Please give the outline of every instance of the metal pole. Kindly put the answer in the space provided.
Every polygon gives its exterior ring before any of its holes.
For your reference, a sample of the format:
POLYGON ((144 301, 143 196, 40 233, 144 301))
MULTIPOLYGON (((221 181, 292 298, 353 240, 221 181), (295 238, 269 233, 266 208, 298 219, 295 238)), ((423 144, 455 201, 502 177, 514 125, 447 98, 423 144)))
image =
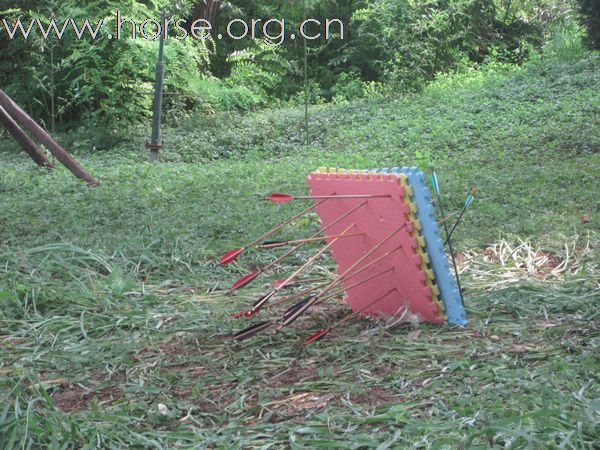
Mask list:
MULTIPOLYGON (((156 76, 154 97, 153 110, 152 130, 151 141, 146 143, 146 147, 150 150, 150 161, 156 164, 159 160, 159 150, 164 148, 164 143, 160 141, 160 133, 162 110, 164 75, 165 70, 164 59, 165 30, 161 30, 160 37, 158 59, 156 67, 156 76)), ((165 14, 164 11, 161 15, 161 24, 165 24, 165 14)))
MULTIPOLYGON (((306 145, 309 145, 309 98, 308 71, 308 49, 307 40, 305 36, 304 41, 304 73, 305 95, 305 123, 306 141, 306 145)), ((306 0, 303 0, 304 16, 304 20, 307 20, 307 11, 306 0)))

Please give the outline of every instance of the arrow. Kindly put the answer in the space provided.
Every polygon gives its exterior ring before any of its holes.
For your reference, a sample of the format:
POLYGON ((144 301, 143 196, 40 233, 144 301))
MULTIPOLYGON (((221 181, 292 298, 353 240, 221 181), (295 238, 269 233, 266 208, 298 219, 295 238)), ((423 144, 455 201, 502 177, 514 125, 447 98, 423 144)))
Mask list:
POLYGON ((265 249, 275 248, 283 246, 301 243, 306 243, 325 240, 340 237, 351 237, 364 235, 366 233, 352 233, 354 234, 342 235, 327 236, 319 237, 314 237, 303 239, 293 240, 289 241, 269 242, 259 245, 258 248, 265 249))
POLYGON ((265 199, 272 202, 279 203, 285 203, 297 200, 304 200, 327 199, 358 199, 381 198, 390 198, 391 195, 341 195, 315 196, 294 196, 289 194, 279 193, 273 193, 268 195, 265 199))
MULTIPOLYGON (((247 285, 261 274, 269 270, 275 266, 281 261, 305 245, 308 242, 302 242, 286 252, 274 261, 261 269, 241 278, 234 283, 228 292, 230 293, 247 285)), ((363 202, 356 206, 319 231, 310 236, 309 239, 315 237, 321 233, 326 231, 350 215, 361 207, 367 203, 363 202)), ((285 283, 286 279, 284 282, 277 285, 277 288, 288 286, 289 282, 285 283)), ((336 238, 346 237, 341 235, 336 238)))
POLYGON ((457 220, 454 225, 451 229, 445 243, 444 242, 444 247, 448 244, 451 237, 456 228, 460 222, 464 214, 474 200, 477 192, 477 188, 473 188, 470 195, 469 196, 466 200, 464 204, 463 208, 457 220))
POLYGON ((268 321, 264 322, 261 322, 245 329, 233 335, 233 339, 240 341, 247 339, 266 329, 271 325, 273 321, 268 321))
MULTIPOLYGON (((289 287, 296 284, 302 284, 316 282, 321 282, 327 279, 323 277, 318 277, 320 278, 310 278, 295 280, 293 283, 291 282, 286 285, 286 287, 289 287)), ((271 284, 273 286, 277 286, 281 284, 285 281, 284 279, 280 279, 275 281, 271 284)))
MULTIPOLYGON (((335 296, 334 294, 324 298, 320 298, 324 293, 335 288, 348 278, 352 278, 386 258, 400 249, 402 245, 399 246, 384 254, 352 273, 348 273, 370 254, 365 255, 351 267, 331 283, 324 288, 319 294, 311 298, 303 300, 286 312, 287 313, 291 311, 299 311, 298 315, 292 318, 291 316, 285 317, 284 315, 284 319, 292 319, 288 321, 284 320, 283 326, 288 325, 297 319, 301 315, 311 306, 314 304, 319 304, 335 296), (313 300, 304 310, 300 311, 295 307, 297 306, 304 305, 313 300)), ((450 214, 436 223, 440 224, 447 222, 455 214, 450 214)), ((406 222, 395 232, 392 235, 404 228, 410 222, 406 222)), ((382 245, 391 237, 389 236, 377 245, 382 245)), ((373 248, 371 252, 377 249, 373 248)))
MULTIPOLYGON (((347 292, 387 273, 394 270, 394 267, 391 267, 385 270, 354 283, 344 288, 345 292, 347 292)), ((302 297, 307 294, 322 287, 322 286, 317 286, 298 293, 281 299, 267 306, 269 307, 274 307, 285 302, 291 301, 296 298, 302 297)), ((339 295, 340 291, 320 299, 319 303, 323 302, 339 295)), ((359 273, 357 271, 353 276, 359 273)))
MULTIPOLYGON (((394 235, 407 226, 409 222, 407 222, 388 236, 375 247, 341 275, 325 286, 321 292, 315 296, 303 300, 297 303, 285 312, 282 319, 282 324, 280 328, 291 323, 303 314, 312 304, 324 302, 338 295, 338 292, 323 298, 323 295, 339 286, 345 279, 353 277, 361 273, 402 248, 402 244, 384 254, 352 273, 350 271, 386 242, 394 235), (301 311, 299 309, 310 303, 307 307, 301 311)), ((258 313, 262 307, 275 293, 273 291, 259 299, 254 305, 253 310, 245 310, 232 316, 238 318, 244 316, 249 318, 258 313)), ((311 292, 322 288, 322 286, 316 286, 296 294, 281 299, 270 305, 272 307, 280 304, 303 296, 311 292)), ((257 329, 254 325, 238 333, 243 336, 246 331, 251 333, 243 339, 248 338, 278 322, 278 320, 273 320, 262 324, 266 324, 263 328, 257 329)), ((393 267, 382 272, 369 277, 353 284, 347 287, 346 291, 365 283, 392 270, 393 267)), ((439 221, 438 224, 446 223, 454 214, 452 214, 439 221)), ((279 286, 286 286, 289 282, 283 280, 279 286)))
MULTIPOLYGON (((268 294, 264 296, 254 305, 253 309, 256 310, 262 308, 266 302, 272 298, 275 294, 312 264, 317 259, 337 242, 341 238, 335 238, 328 244, 320 250, 314 255, 310 258, 298 269, 292 274, 280 285, 276 287, 268 294)), ((346 228, 342 234, 346 233, 357 224, 353 223, 346 228)))
MULTIPOLYGON (((337 279, 337 284, 329 288, 330 291, 340 285, 344 280, 355 276, 377 263, 401 248, 400 246, 379 257, 370 263, 353 273, 348 275, 342 280, 339 276, 337 279)), ((307 294, 316 290, 320 289, 324 286, 322 285, 310 288, 306 290, 281 299, 271 305, 272 307, 294 299, 302 297, 307 294)), ((244 316, 249 318, 258 313, 260 310, 255 308, 251 310, 245 310, 239 313, 236 313, 233 317, 238 318, 244 316)), ((456 214, 453 213, 438 221, 437 224, 443 224, 456 214)), ((286 280, 278 280, 276 286, 289 286, 291 283, 285 283, 286 280)), ((334 295, 323 298, 316 303, 320 304, 322 302, 336 295, 334 295)), ((254 304, 256 305, 261 303, 266 298, 263 296, 254 304)), ((382 274, 378 274, 366 280, 362 280, 364 282, 368 281, 382 274)), ((354 285, 345 288, 348 290, 356 286, 354 285)), ((268 300, 272 297, 270 297, 265 300, 268 300)))
POLYGON ((220 264, 225 265, 231 264, 238 258, 241 253, 269 237, 295 220, 308 213, 313 210, 326 201, 325 199, 320 202, 316 203, 278 225, 265 233, 258 238, 243 247, 228 251, 220 259, 220 264))
MULTIPOLYGON (((347 269, 335 280, 328 285, 319 293, 311 298, 297 310, 287 318, 283 320, 281 327, 289 325, 299 317, 319 299, 327 292, 344 281, 353 270, 370 256, 384 245, 391 239, 407 226, 410 222, 408 221, 393 231, 347 269)), ((383 259, 396 251, 402 247, 402 244, 393 250, 383 255, 379 259, 383 259)), ((364 270, 369 266, 374 264, 378 259, 368 264, 364 267, 351 275, 351 277, 364 270)))
POLYGON ((327 328, 320 330, 308 338, 303 342, 303 346, 307 346, 312 342, 319 340, 336 328, 355 317, 362 313, 377 303, 385 298, 393 292, 398 289, 394 288, 389 291, 363 307, 357 311, 350 314, 345 317, 336 323, 327 328))
MULTIPOLYGON (((446 240, 448 244, 452 261, 456 279, 457 285, 461 300, 464 307, 464 300, 457 266, 453 248, 448 227, 446 222, 443 223, 444 227, 446 236, 446 240)), ((442 216, 445 216, 441 194, 437 177, 436 173, 434 168, 432 166, 431 170, 431 174, 430 178, 435 192, 438 200, 438 202, 442 216)))
MULTIPOLYGON (((237 333, 233 337, 237 340, 245 340, 266 329, 277 322, 277 320, 271 320, 253 325, 237 333)), ((354 288, 364 284, 371 280, 394 270, 394 268, 392 267, 359 281, 347 287, 346 292, 354 288)), ((315 287, 293 296, 286 297, 266 307, 273 307, 282 303, 306 294, 319 288, 320 287, 315 287)), ((298 303, 284 313, 284 317, 288 316, 307 302, 310 298, 298 303)), ((258 313, 258 311, 246 310, 235 315, 236 318, 244 316, 249 318, 258 313)), ((336 293, 322 299, 324 301, 340 294, 336 293)))

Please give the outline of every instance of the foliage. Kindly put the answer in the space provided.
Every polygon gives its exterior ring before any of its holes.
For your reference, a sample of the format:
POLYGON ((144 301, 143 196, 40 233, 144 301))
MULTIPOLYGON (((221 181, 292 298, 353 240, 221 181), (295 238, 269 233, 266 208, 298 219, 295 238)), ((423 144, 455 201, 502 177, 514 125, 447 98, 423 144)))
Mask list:
MULTIPOLYGON (((553 44, 553 30, 573 29, 573 14, 569 12, 571 1, 541 0, 310 0, 304 2, 282 2, 278 0, 233 0, 222 3, 218 26, 221 32, 230 20, 280 18, 287 20, 288 39, 279 47, 260 39, 224 39, 206 43, 192 39, 168 41, 166 91, 177 94, 165 98, 165 115, 179 122, 192 110, 207 114, 221 111, 250 110, 287 101, 294 105, 303 101, 304 83, 304 47, 302 39, 289 40, 289 35, 306 16, 318 19, 339 18, 347 25, 344 39, 308 41, 309 81, 313 104, 327 101, 342 102, 363 97, 384 95, 388 92, 408 92, 421 90, 438 75, 490 63, 521 63, 553 44)), ((143 40, 110 40, 105 36, 95 41, 76 39, 71 32, 62 41, 33 39, 8 42, 4 32, 0 34, 0 84, 37 119, 67 128, 82 120, 89 124, 121 129, 123 123, 138 123, 150 114, 156 58, 156 43, 143 40)), ((198 2, 191 0, 176 2, 169 0, 113 0, 82 5, 74 1, 44 0, 40 2, 27 1, 3 14, 8 20, 38 18, 46 23, 51 16, 76 18, 106 19, 106 29, 113 28, 117 9, 139 23, 146 18, 157 18, 163 8, 177 17, 186 17, 198 2)))
MULTIPOLYGON (((153 89, 157 50, 156 42, 139 39, 124 38, 119 40, 108 38, 108 31, 93 41, 90 37, 78 39, 73 32, 65 34, 61 41, 55 37, 46 40, 38 33, 32 33, 29 39, 18 38, 9 42, 0 40, 1 57, 6 63, 0 69, 0 79, 5 89, 35 117, 51 119, 67 123, 82 119, 88 123, 113 125, 135 122, 151 113, 152 96, 145 95, 153 89)), ((13 21, 19 18, 26 22, 32 19, 40 19, 47 27, 52 16, 61 21, 71 17, 81 25, 86 18, 94 22, 105 19, 104 30, 115 29, 115 9, 125 10, 128 18, 140 22, 147 18, 156 18, 158 9, 166 2, 153 1, 148 4, 134 0, 103 3, 82 7, 71 1, 61 2, 49 0, 38 3, 30 9, 12 9, 7 16, 8 20, 13 21)), ((168 69, 165 82, 165 90, 185 92, 188 87, 185 80, 197 72, 198 65, 207 55, 207 50, 201 41, 179 41, 174 39, 169 41, 165 56, 168 69)))
POLYGON ((226 83, 239 88, 246 88, 259 95, 266 101, 278 98, 285 98, 286 94, 290 92, 288 77, 297 68, 282 55, 281 47, 264 40, 256 40, 243 50, 237 51, 230 54, 227 60, 231 65, 231 71, 226 83))

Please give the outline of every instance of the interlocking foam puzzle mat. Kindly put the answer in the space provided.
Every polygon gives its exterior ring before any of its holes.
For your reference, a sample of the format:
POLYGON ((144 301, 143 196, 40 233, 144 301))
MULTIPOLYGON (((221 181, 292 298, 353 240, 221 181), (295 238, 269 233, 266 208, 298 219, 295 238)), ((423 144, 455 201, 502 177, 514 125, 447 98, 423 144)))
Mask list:
POLYGON ((365 262, 373 261, 382 256, 387 255, 358 276, 349 276, 342 282, 346 292, 346 300, 354 311, 361 311, 375 298, 386 297, 361 312, 366 315, 381 317, 396 317, 407 312, 424 322, 439 323, 447 322, 463 326, 467 323, 465 311, 445 253, 424 173, 415 168, 359 170, 328 169, 322 168, 308 175, 307 180, 313 196, 338 196, 371 195, 371 198, 342 198, 321 203, 316 209, 327 236, 338 236, 351 226, 349 233, 361 233, 332 243, 331 249, 338 266, 338 273, 342 274, 367 253, 397 230, 396 234, 377 249, 365 262), (330 226, 338 218, 359 205, 363 205, 342 221, 330 226), (373 274, 373 280, 355 287, 351 286, 373 274), (391 288, 395 288, 391 294, 385 295, 391 288))

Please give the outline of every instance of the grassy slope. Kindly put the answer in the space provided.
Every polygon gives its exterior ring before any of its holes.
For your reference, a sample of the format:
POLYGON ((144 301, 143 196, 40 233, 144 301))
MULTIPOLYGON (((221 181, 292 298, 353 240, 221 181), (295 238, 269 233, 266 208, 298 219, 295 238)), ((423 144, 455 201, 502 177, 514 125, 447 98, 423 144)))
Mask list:
MULTIPOLYGON (((65 171, 46 175, 12 150, 0 154, 0 390, 4 405, 0 410, 0 448, 13 437, 17 443, 63 441, 117 446, 126 441, 142 446, 185 446, 196 444, 219 447, 340 445, 373 447, 386 442, 394 446, 490 445, 591 447, 600 440, 592 425, 598 418, 598 343, 597 238, 600 155, 600 61, 594 57, 579 61, 542 61, 505 74, 477 74, 438 81, 425 95, 314 108, 312 116, 313 146, 298 147, 302 111, 290 109, 188 122, 166 133, 169 163, 154 168, 143 162, 145 155, 131 144, 80 159, 104 184, 93 190, 73 181, 65 171), (416 153, 425 152, 438 168, 448 204, 458 207, 472 185, 480 187, 479 202, 457 235, 457 247, 472 252, 505 238, 518 244, 518 237, 544 247, 545 253, 524 245, 517 250, 497 246, 466 258, 465 275, 471 324, 467 330, 423 326, 419 336, 406 326, 386 329, 362 320, 304 352, 295 345, 307 331, 331 321, 343 308, 327 308, 295 330, 235 346, 225 336, 241 325, 229 316, 259 294, 258 286, 231 300, 209 292, 226 286, 252 264, 270 259, 271 255, 248 254, 239 266, 225 270, 214 265, 214 256, 297 210, 297 204, 276 207, 255 201, 256 195, 274 190, 305 191, 304 175, 319 165, 360 168, 415 164, 424 158, 416 153), (566 261, 561 275, 545 274, 560 261, 566 261), (590 225, 578 221, 582 214, 590 215, 590 225), (528 275, 526 264, 539 266, 528 275), (158 404, 168 407, 166 414, 159 413, 158 404)), ((297 223, 282 236, 297 237, 317 228, 314 216, 297 223)), ((282 274, 308 255, 306 251, 279 268, 282 274)), ((313 271, 327 274, 329 262, 313 271)), ((132 131, 132 138, 141 143, 144 137, 132 131)))

